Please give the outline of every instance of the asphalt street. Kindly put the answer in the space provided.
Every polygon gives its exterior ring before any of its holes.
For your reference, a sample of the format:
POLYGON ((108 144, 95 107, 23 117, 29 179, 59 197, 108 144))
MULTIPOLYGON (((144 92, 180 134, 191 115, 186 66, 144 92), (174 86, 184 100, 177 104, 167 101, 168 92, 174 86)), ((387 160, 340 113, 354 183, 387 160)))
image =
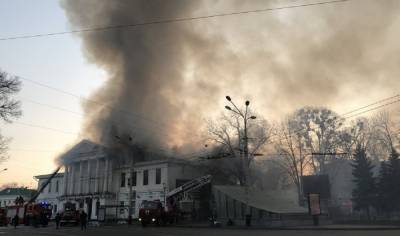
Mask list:
POLYGON ((81 231, 79 227, 67 227, 57 230, 53 227, 42 228, 22 227, 15 229, 11 227, 0 227, 0 235, 13 235, 17 236, 21 235, 38 236, 52 235, 57 236, 79 236, 77 235, 98 236, 108 235, 117 236, 123 235, 148 236, 179 236, 183 235, 194 236, 200 235, 213 236, 241 236, 276 235, 283 236, 287 235, 294 236, 323 235, 334 236, 334 235, 353 236, 361 235, 365 236, 374 235, 385 236, 400 235, 400 230, 329 230, 260 230, 252 229, 248 230, 244 229, 229 229, 223 228, 219 229, 213 228, 191 228, 165 227, 152 227, 142 228, 139 226, 130 226, 123 225, 119 226, 111 226, 93 227, 89 228, 85 231, 81 231))

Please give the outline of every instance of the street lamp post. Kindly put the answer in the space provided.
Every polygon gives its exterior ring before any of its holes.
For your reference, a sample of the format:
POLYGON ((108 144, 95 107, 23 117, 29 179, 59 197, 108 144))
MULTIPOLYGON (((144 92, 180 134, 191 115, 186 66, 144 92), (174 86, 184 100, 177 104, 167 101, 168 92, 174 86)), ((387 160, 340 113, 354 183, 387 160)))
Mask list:
MULTIPOLYGON (((134 165, 134 157, 132 154, 132 160, 130 161, 129 170, 130 173, 129 174, 130 181, 128 182, 129 186, 129 193, 128 197, 129 201, 128 206, 128 224, 131 225, 132 223, 133 203, 132 205, 133 195, 133 183, 134 165)), ((129 142, 131 142, 133 140, 131 136, 128 137, 129 142)), ((121 141, 121 139, 118 135, 114 137, 121 141)), ((128 146, 129 148, 129 145, 128 146)))
MULTIPOLYGON (((243 150, 244 154, 244 158, 243 158, 241 158, 241 165, 243 169, 243 174, 244 174, 243 178, 244 178, 243 182, 245 186, 246 204, 246 216, 247 218, 250 214, 248 204, 249 206, 249 174, 250 160, 248 148, 248 136, 247 132, 248 124, 248 120, 252 119, 256 119, 256 116, 249 116, 248 111, 248 107, 251 103, 247 100, 245 103, 245 112, 243 113, 235 104, 232 100, 230 96, 226 96, 226 98, 233 106, 234 107, 226 106, 225 107, 226 109, 238 115, 242 118, 243 118, 244 126, 244 145, 243 150), (243 165, 243 159, 244 159, 245 163, 245 165, 243 165)), ((246 225, 249 226, 251 221, 246 219, 246 225)))
MULTIPOLYGON (((243 149, 245 162, 244 178, 243 183, 244 181, 245 186, 248 185, 247 174, 247 169, 249 169, 250 162, 249 158, 248 145, 248 136, 247 132, 248 124, 248 120, 252 119, 256 119, 256 116, 249 116, 248 111, 248 107, 250 103, 249 101, 245 101, 246 108, 244 113, 237 107, 230 97, 231 96, 226 96, 226 99, 233 105, 233 109, 229 106, 225 106, 226 109, 238 115, 243 118, 244 128, 244 145, 243 149)), ((242 166, 243 168, 243 164, 242 162, 242 166)))

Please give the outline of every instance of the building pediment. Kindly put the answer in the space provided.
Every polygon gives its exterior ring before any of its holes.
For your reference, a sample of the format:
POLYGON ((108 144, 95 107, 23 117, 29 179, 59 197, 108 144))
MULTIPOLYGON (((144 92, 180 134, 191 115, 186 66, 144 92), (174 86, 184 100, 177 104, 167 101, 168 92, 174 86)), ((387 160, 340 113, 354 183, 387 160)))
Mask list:
POLYGON ((105 147, 101 145, 85 139, 80 142, 63 154, 61 155, 60 159, 65 163, 78 162, 82 160, 84 160, 96 158, 101 158, 106 156, 106 149, 105 147))

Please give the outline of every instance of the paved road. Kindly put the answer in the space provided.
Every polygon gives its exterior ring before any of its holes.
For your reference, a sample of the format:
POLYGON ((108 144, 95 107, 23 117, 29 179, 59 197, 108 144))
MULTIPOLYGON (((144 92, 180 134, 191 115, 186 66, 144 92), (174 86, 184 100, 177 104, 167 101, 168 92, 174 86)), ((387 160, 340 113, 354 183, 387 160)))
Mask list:
POLYGON ((88 228, 87 231, 82 231, 77 227, 67 227, 57 230, 52 227, 35 229, 30 227, 21 227, 17 229, 0 227, 0 235, 20 236, 44 236, 48 235, 57 236, 77 236, 81 235, 94 236, 101 236, 105 235, 118 236, 128 235, 143 236, 195 236, 199 235, 214 236, 259 236, 264 235, 272 236, 276 235, 283 236, 307 236, 311 235, 334 236, 338 235, 342 236, 359 236, 357 235, 368 236, 378 235, 381 236, 396 236, 400 235, 400 230, 365 231, 358 231, 328 230, 324 231, 320 230, 316 231, 316 230, 259 230, 231 229, 194 228, 178 228, 170 227, 164 228, 152 227, 142 228, 138 226, 123 226, 108 226, 93 228, 88 228))

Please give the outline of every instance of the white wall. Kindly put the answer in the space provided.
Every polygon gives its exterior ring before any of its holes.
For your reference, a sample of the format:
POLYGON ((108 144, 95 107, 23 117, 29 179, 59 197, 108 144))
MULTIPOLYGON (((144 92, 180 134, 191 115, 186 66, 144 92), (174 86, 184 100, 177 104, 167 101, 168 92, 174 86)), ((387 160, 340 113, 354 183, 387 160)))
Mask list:
MULTIPOLYGON (((135 202, 134 217, 138 217, 138 210, 143 200, 159 200, 164 203, 165 193, 176 188, 176 179, 185 179, 190 180, 201 176, 199 171, 192 167, 174 163, 162 162, 156 162, 154 163, 150 162, 146 164, 141 164, 133 169, 137 174, 137 179, 136 186, 131 187, 135 195, 136 194, 135 202), (145 169, 149 171, 149 178, 148 185, 143 185, 143 178, 145 169), (160 184, 156 184, 156 169, 161 168, 161 179, 160 184)), ((124 168, 114 172, 114 180, 113 185, 118 187, 116 204, 120 204, 120 202, 124 202, 124 205, 129 206, 129 190, 128 181, 130 169, 128 168, 124 168), (121 173, 125 173, 125 187, 121 187, 121 173)), ((128 218, 128 212, 119 215, 120 218, 128 218)))
MULTIPOLYGON (((62 210, 63 206, 63 205, 57 198, 63 195, 64 187, 64 180, 62 175, 61 175, 54 177, 50 182, 39 195, 37 199, 36 198, 36 202, 46 202, 51 205, 53 206, 53 212, 52 217, 54 217, 56 213, 62 210), (58 190, 57 187, 57 181, 58 183, 58 190)), ((48 180, 45 178, 40 178, 38 184, 38 189, 48 180)))

